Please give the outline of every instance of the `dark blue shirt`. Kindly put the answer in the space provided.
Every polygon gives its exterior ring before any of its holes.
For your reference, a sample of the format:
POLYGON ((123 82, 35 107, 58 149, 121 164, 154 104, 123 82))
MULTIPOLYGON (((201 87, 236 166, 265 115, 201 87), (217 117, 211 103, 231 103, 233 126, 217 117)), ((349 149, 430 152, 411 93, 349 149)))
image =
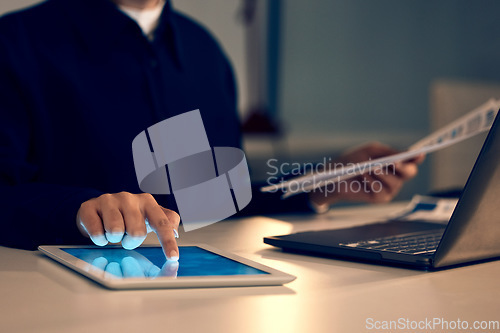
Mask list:
MULTIPOLYGON (((77 230, 75 220, 77 210, 82 202, 105 193, 124 191, 139 193, 131 149, 131 142, 137 134, 157 122, 194 109, 200 110, 211 146, 240 146, 241 138, 236 107, 235 84, 231 68, 226 57, 214 39, 199 25, 172 10, 167 2, 152 43, 145 37, 138 25, 108 0, 50 0, 35 7, 0 18, 0 193, 1 223, 0 244, 31 249, 40 244, 56 244, 89 242, 77 230)), ((277 195, 262 196, 254 190, 254 199, 246 213, 263 213, 284 211, 292 207, 299 210, 306 209, 305 199, 299 198, 285 204, 277 199, 277 195)), ((157 202, 175 211, 175 201, 168 196, 158 196, 157 202)))

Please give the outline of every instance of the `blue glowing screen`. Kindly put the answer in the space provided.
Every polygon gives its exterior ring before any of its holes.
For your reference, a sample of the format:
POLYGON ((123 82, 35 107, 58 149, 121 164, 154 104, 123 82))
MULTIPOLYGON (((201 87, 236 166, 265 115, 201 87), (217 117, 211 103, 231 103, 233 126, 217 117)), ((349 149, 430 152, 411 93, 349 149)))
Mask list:
POLYGON ((92 269, 99 269, 116 277, 123 278, 140 277, 153 278, 163 276, 179 277, 184 276, 218 276, 243 275, 270 274, 263 271, 195 246, 179 247, 180 254, 180 258, 178 262, 166 261, 165 255, 160 247, 148 247, 138 248, 134 250, 127 250, 120 248, 66 248, 62 250, 92 265, 92 269))

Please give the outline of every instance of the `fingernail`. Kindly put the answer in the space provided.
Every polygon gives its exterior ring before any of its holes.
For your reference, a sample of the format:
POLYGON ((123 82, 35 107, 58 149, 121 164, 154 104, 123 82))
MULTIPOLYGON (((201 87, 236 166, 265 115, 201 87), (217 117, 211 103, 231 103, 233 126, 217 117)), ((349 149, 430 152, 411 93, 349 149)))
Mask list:
POLYGON ((124 234, 120 232, 106 232, 106 237, 109 242, 114 243, 119 243, 122 239, 124 234))
POLYGON ((177 251, 173 250, 173 252, 172 250, 167 258, 168 261, 178 261, 179 259, 179 257, 177 251))
POLYGON ((102 235, 90 235, 90 237, 94 244, 100 246, 104 246, 108 244, 108 241, 105 236, 101 234, 102 235))
POLYGON ((125 235, 122 240, 122 246, 123 248, 128 250, 132 250, 140 246, 146 238, 146 236, 140 236, 136 237, 128 235, 125 235))

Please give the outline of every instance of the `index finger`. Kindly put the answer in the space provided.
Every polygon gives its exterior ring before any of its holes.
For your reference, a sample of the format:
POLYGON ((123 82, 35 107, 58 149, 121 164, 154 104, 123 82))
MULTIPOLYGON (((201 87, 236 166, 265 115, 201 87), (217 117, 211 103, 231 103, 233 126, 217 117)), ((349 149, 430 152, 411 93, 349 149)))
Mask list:
POLYGON ((425 159, 426 155, 423 153, 420 154, 412 159, 411 159, 405 162, 409 162, 417 164, 421 164, 425 159))
POLYGON ((145 214, 149 222, 151 229, 156 233, 162 247, 165 255, 168 260, 175 261, 179 259, 179 252, 176 240, 176 233, 179 225, 180 219, 179 215, 175 212, 164 208, 156 204, 157 205, 150 205, 145 212, 145 214))

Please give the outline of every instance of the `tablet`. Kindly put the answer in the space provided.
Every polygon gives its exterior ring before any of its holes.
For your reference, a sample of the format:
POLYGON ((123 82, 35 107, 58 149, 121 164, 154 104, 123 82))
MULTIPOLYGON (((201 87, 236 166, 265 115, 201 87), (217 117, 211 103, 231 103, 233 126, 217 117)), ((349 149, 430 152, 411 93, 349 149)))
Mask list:
POLYGON ((104 286, 113 289, 186 288, 251 286, 280 285, 293 281, 295 277, 258 263, 206 245, 186 246, 179 246, 180 258, 178 262, 167 261, 161 247, 144 245, 134 250, 126 250, 119 246, 108 246, 104 247, 90 246, 42 246, 38 248, 42 253, 104 286))

